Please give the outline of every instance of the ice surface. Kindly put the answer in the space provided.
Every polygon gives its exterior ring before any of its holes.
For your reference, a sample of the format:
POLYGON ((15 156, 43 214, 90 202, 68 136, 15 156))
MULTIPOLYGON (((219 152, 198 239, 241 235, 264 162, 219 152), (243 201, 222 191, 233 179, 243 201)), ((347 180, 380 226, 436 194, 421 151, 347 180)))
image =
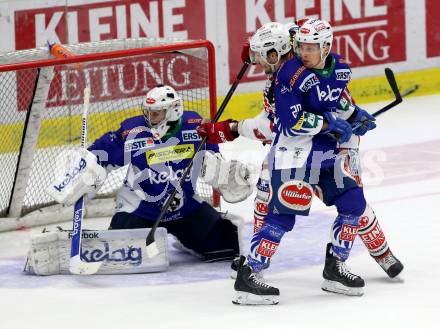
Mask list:
MULTIPOLYGON (((229 277, 229 263, 201 264, 194 257, 172 250, 170 271, 165 273, 117 276, 64 276, 36 277, 21 274, 30 234, 42 228, 0 234, 0 329, 75 328, 205 328, 357 328, 440 328, 437 314, 440 309, 440 264, 438 252, 440 244, 440 223, 438 212, 440 197, 440 95, 434 96, 409 98, 396 108, 378 118, 378 128, 362 139, 363 159, 367 199, 375 211, 393 252, 406 265, 400 279, 390 281, 358 240, 348 263, 354 272, 362 275, 366 282, 364 297, 350 297, 324 293, 320 288, 324 250, 335 213, 334 208, 326 208, 316 199, 314 203, 311 216, 298 218, 295 230, 284 237, 267 276, 269 283, 281 289, 280 305, 268 307, 232 306, 233 282, 229 277)), ((262 145, 239 138, 237 142, 223 146, 224 155, 254 163, 257 167, 266 153, 262 145)), ((246 237, 251 235, 252 197, 240 204, 230 205, 223 204, 223 209, 244 215, 248 222, 245 228, 246 237)), ((84 228, 105 228, 110 220, 86 220, 84 228)), ((370 113, 381 107, 383 103, 364 106, 370 113)), ((64 223, 62 227, 69 228, 70 223, 64 223)))

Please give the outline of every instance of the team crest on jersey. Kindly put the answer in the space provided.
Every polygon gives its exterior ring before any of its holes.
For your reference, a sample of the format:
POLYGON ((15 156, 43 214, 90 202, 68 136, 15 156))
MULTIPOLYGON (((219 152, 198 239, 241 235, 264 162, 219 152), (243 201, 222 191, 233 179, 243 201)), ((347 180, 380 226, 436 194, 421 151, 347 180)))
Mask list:
POLYGON ((342 88, 339 88, 331 89, 329 85, 326 86, 328 91, 322 90, 319 88, 320 84, 319 83, 316 87, 318 95, 319 101, 333 101, 337 100, 340 96, 342 92, 342 88))
POLYGON ((311 205, 313 195, 313 191, 311 186, 307 183, 302 181, 294 180, 285 183, 279 188, 278 193, 278 198, 281 203, 286 207, 295 210, 303 211, 309 209, 311 205))
POLYGON ((313 86, 318 84, 319 82, 319 80, 317 76, 313 73, 312 73, 306 77, 303 81, 299 87, 300 90, 304 92, 307 92, 313 86))
POLYGON ((186 159, 191 158, 194 154, 194 144, 182 144, 180 145, 170 146, 162 148, 147 151, 146 154, 147 163, 150 165, 161 163, 168 161, 173 161, 186 159))
POLYGON ((185 141, 200 141, 201 139, 201 138, 196 131, 197 130, 185 130, 181 132, 182 134, 182 140, 185 141))
POLYGON ((153 147, 155 145, 154 143, 154 139, 150 137, 148 138, 143 138, 130 140, 126 140, 124 145, 124 149, 126 152, 142 150, 153 147))
POLYGON ((336 78, 337 80, 344 81, 349 81, 351 78, 351 71, 348 69, 338 69, 340 70, 335 70, 336 78))
POLYGON ((281 91, 280 90, 281 94, 285 94, 285 93, 293 91, 292 90, 292 89, 290 86, 289 88, 285 86, 282 86, 281 91))

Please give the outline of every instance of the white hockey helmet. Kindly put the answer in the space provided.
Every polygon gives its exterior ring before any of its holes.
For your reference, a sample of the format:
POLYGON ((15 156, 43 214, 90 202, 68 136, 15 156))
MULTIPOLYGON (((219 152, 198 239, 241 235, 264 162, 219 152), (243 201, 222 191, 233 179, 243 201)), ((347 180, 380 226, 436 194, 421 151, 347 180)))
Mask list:
POLYGON ((289 30, 289 27, 277 22, 270 22, 260 27, 250 39, 250 57, 252 62, 255 62, 255 55, 259 55, 267 64, 271 65, 271 66, 274 71, 274 66, 279 63, 281 56, 287 54, 292 48, 289 30), (275 51, 277 55, 277 61, 275 62, 269 60, 268 55, 270 51, 275 51))
POLYGON ((166 134, 171 126, 179 120, 183 114, 183 101, 177 93, 172 87, 165 85, 160 85, 154 88, 149 91, 143 101, 142 108, 143 113, 148 126, 152 129, 153 134, 160 138, 166 134), (165 115, 164 119, 157 123, 152 123, 150 120, 150 111, 161 111, 165 110, 165 115))
POLYGON ((321 59, 324 61, 329 52, 325 53, 325 46, 328 46, 329 51, 332 45, 333 39, 333 33, 331 25, 327 21, 316 19, 307 19, 304 23, 299 29, 295 37, 297 45, 299 45, 302 43, 314 43, 319 44, 319 48, 321 53, 321 59))

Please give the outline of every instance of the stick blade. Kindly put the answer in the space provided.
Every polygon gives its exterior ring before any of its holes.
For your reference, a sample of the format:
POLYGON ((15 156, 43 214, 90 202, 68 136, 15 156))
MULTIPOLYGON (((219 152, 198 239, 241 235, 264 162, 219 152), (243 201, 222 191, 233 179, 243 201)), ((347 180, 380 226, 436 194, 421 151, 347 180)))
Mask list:
POLYGON ((75 256, 70 258, 69 266, 69 270, 72 274, 81 275, 89 275, 96 274, 102 264, 102 262, 85 262, 81 261, 80 256, 81 255, 77 255, 75 256))
POLYGON ((147 255, 149 258, 152 258, 158 255, 159 253, 159 249, 158 251, 157 245, 155 241, 154 241, 151 243, 146 245, 146 249, 147 255))
POLYGON ((393 71, 389 68, 385 68, 385 74, 389 84, 397 101, 401 102, 402 100, 402 98, 399 90, 397 84, 393 71))

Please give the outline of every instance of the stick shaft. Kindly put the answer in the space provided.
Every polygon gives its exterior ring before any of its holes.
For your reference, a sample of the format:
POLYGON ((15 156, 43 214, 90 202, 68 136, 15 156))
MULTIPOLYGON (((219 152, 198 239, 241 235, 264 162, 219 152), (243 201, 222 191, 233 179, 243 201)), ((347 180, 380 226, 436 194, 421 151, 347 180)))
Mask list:
MULTIPOLYGON (((192 167, 195 155, 203 148, 206 142, 207 138, 205 136, 200 143, 189 163, 185 170, 181 176, 177 184, 168 198, 166 202, 162 208, 160 213, 149 233, 146 240, 146 244, 147 246, 154 242, 154 235, 157 228, 160 222, 165 215, 179 188, 181 188, 182 184, 190 171, 192 167)), ((235 80, 231 86, 228 92, 218 110, 212 122, 217 122, 235 91, 239 83, 247 70, 247 69, 250 64, 247 60, 243 65, 235 80)))

